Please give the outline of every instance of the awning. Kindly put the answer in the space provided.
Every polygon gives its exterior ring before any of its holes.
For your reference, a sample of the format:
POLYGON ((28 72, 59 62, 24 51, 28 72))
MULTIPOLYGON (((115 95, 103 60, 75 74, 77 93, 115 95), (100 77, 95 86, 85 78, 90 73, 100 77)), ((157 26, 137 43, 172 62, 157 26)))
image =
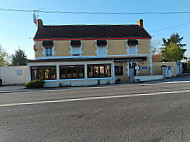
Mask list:
POLYGON ((134 39, 129 39, 128 42, 129 47, 130 46, 134 46, 138 45, 138 40, 134 39))
POLYGON ((99 47, 103 46, 107 46, 107 40, 97 40, 97 46, 99 47))
POLYGON ((71 46, 74 47, 80 47, 81 45, 81 41, 79 40, 72 40, 71 42, 71 46))
POLYGON ((54 44, 53 41, 43 41, 42 45, 43 43, 43 47, 53 47, 54 44))
POLYGON ((135 62, 140 61, 147 60, 147 57, 145 56, 139 56, 137 57, 113 57, 97 58, 88 58, 84 57, 80 58, 64 58, 54 59, 56 58, 48 59, 42 59, 28 60, 28 63, 41 62, 62 62, 77 61, 98 61, 105 60, 103 61, 108 60, 113 60, 115 62, 135 62))

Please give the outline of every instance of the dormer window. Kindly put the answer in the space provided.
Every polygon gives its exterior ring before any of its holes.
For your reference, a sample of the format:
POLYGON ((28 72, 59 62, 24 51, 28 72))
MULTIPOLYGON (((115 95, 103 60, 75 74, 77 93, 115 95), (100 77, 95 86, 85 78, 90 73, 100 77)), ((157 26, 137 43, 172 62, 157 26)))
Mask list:
POLYGON ((107 40, 97 40, 97 46, 99 47, 103 47, 107 46, 107 40))
POLYGON ((70 43, 71 53, 70 51, 71 55, 72 56, 81 56, 82 51, 81 50, 82 47, 81 40, 72 40, 70 43))
POLYGON ((127 43, 128 49, 128 54, 131 55, 136 55, 138 50, 137 49, 138 44, 138 40, 134 39, 128 39, 127 43))
POLYGON ((54 42, 52 41, 43 41, 43 43, 42 44, 44 49, 43 54, 44 56, 49 57, 53 56, 54 54, 53 47, 54 49, 54 42))

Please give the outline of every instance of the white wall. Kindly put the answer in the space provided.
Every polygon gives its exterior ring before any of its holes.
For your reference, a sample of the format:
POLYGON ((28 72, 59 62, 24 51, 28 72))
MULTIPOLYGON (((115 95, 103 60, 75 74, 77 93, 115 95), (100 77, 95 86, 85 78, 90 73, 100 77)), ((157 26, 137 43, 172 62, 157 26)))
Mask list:
POLYGON ((176 75, 179 75, 183 73, 182 61, 181 63, 181 61, 177 61, 176 66, 176 75))
POLYGON ((163 79, 163 75, 154 75, 152 76, 134 76, 135 83, 136 82, 143 81, 147 81, 158 80, 163 79))
POLYGON ((8 66, 4 67, 0 67, 0 79, 2 79, 2 85, 6 85, 19 84, 23 84, 27 82, 28 81, 28 77, 27 66, 8 66))

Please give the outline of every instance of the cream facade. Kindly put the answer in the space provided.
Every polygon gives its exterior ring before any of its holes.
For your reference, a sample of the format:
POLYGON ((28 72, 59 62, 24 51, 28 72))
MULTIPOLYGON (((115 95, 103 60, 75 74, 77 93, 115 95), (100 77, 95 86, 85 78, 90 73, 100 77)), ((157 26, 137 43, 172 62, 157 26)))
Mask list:
MULTIPOLYGON (((118 80, 121 82, 129 82, 130 80, 130 65, 134 64, 133 68, 135 72, 135 76, 145 76, 150 75, 152 74, 151 45, 151 40, 149 39, 135 39, 138 41, 138 45, 136 45, 132 47, 127 44, 128 39, 124 39, 126 40, 107 40, 107 45, 104 47, 98 47, 96 43, 98 41, 94 40, 82 40, 81 42, 81 46, 79 47, 71 47, 71 43, 69 40, 61 41, 53 41, 54 43, 54 47, 53 51, 54 53, 51 57, 47 57, 42 53, 46 51, 42 44, 43 41, 37 41, 36 40, 35 45, 37 48, 35 52, 36 58, 37 59, 45 59, 78 58, 96 58, 103 57, 107 58, 114 57, 126 57, 124 58, 131 57, 146 57, 146 60, 140 61, 119 61, 114 63, 114 61, 113 60, 112 67, 112 74, 111 78, 110 78, 100 82, 101 84, 112 83, 118 80), (79 53, 80 51, 80 56, 73 57, 71 53, 73 49, 71 48, 80 48, 79 53), (113 67, 122 67, 122 74, 114 75, 113 72, 116 69, 113 67), (102 57, 101 52, 98 52, 98 50, 101 50, 105 52, 102 57), (134 48, 131 51, 130 48, 134 48), (103 50, 101 49, 104 48, 103 50)), ((71 83, 72 79, 67 80, 63 81, 58 78, 56 80, 52 81, 47 81, 49 86, 51 86, 52 82, 57 82, 52 84, 58 86, 58 84, 69 85, 67 84, 76 85, 87 85, 89 80, 92 84, 97 84, 97 80, 103 80, 99 78, 95 79, 90 79, 86 78, 82 79, 79 80, 75 79, 75 84, 71 83)), ((75 63, 80 64, 82 64, 85 62, 73 62, 69 65, 74 65, 75 63)), ((58 64, 55 62, 54 64, 56 64, 56 68, 59 72, 59 70, 57 66, 63 64, 58 64)), ((105 63, 104 61, 98 61, 96 62, 100 64, 105 63)), ((52 65, 52 64, 48 64, 48 62, 44 62, 43 64, 48 65, 52 65)), ((29 67, 33 65, 33 64, 29 64, 29 67)), ((69 63, 65 63, 66 66, 69 63)), ((39 64, 34 64, 36 65, 41 65, 39 64)), ((87 63, 84 64, 85 66, 87 63)), ((87 72, 84 73, 87 74, 87 72)), ((28 79, 31 80, 31 78, 28 79)))
MULTIPOLYGON (((105 47, 98 47, 96 44, 96 40, 81 40, 81 47, 74 47, 72 48, 70 44, 70 40, 63 40, 53 41, 54 43, 54 53, 52 57, 50 58, 59 57, 72 57, 72 56, 71 52, 73 48, 81 48, 81 57, 102 57, 101 53, 97 51, 100 50, 105 49, 105 53, 104 57, 111 57, 115 56, 116 57, 129 56, 133 55, 134 56, 140 56, 138 55, 145 56, 143 55, 148 56, 151 54, 151 43, 150 39, 137 39, 138 41, 138 45, 134 47, 130 47, 127 43, 128 40, 127 39, 125 40, 108 40, 107 39, 108 43, 105 47), (132 53, 129 51, 131 51, 130 48, 132 48, 137 51, 132 53)), ((44 54, 45 50, 45 47, 43 47, 42 42, 44 41, 35 41, 35 48, 36 46, 35 54, 35 58, 38 59, 45 59, 48 57, 44 54)))
MULTIPOLYGON (((49 28, 49 26, 43 26, 43 23, 41 23, 38 28, 42 28, 36 34, 34 39, 35 55, 35 60, 29 61, 28 68, 29 80, 38 79, 42 79, 46 81, 46 87, 59 86, 69 86, 67 85, 75 86, 84 85, 105 84, 119 82, 129 82, 133 76, 143 76, 152 75, 152 66, 151 43, 151 38, 147 32, 143 29, 142 25, 126 26, 128 25, 120 26, 109 25, 107 26, 92 25, 76 26, 57 26, 51 27, 52 30, 53 28, 57 29, 50 34, 45 30, 49 28), (75 31, 76 33, 69 35, 65 34, 65 29, 71 32, 75 31), (125 31, 125 35, 120 36, 121 31, 125 31), (103 36, 104 38, 95 37, 98 36, 103 36), (104 30, 107 35, 104 37, 104 30), (129 35, 134 32, 136 35, 129 35), (138 36, 138 31, 142 32, 138 36), (61 31, 58 33, 56 33, 57 30, 61 31), (46 33, 48 36, 43 37, 46 33), (80 33, 77 33, 78 28, 80 33), (81 33, 82 29, 84 33, 81 33), (134 29, 137 31, 135 33, 134 29), (83 30, 86 28, 87 30, 83 30), (77 35, 75 38, 75 34, 77 35)), ((142 22, 139 23, 143 24, 142 22)))

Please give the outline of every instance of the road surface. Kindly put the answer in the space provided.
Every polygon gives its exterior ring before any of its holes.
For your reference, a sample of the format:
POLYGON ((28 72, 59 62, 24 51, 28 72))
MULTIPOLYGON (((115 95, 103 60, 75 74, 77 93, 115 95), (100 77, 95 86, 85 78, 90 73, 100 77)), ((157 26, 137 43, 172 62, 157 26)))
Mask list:
POLYGON ((183 79, 180 79, 176 82, 172 80, 162 82, 148 83, 116 85, 117 86, 91 87, 64 88, 58 89, 48 89, 4 91, 0 91, 0 142, 57 142, 70 141, 74 142, 105 141, 113 142, 120 141, 143 142, 186 142, 190 141, 190 77, 188 76, 183 79))

